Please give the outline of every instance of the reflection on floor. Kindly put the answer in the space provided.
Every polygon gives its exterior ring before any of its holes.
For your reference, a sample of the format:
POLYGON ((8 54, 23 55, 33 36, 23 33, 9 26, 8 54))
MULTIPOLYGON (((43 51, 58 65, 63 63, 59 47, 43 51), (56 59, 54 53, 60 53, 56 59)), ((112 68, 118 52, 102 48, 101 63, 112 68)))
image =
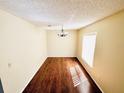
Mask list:
POLYGON ((82 66, 80 65, 78 60, 76 59, 78 58, 70 57, 49 57, 47 59, 43 65, 31 81, 28 85, 23 92, 24 93, 102 93, 99 89, 91 79, 89 75, 86 72, 82 66))
POLYGON ((86 81, 87 81, 87 79, 85 75, 83 75, 85 74, 80 72, 82 72, 79 66, 80 65, 76 65, 72 67, 70 67, 70 71, 73 82, 74 86, 75 87, 86 81))

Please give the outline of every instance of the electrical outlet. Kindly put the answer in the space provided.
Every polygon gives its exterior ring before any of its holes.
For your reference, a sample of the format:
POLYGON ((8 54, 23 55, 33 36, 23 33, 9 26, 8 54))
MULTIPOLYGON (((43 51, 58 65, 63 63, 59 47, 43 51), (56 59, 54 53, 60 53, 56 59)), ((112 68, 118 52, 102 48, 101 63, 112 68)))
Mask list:
POLYGON ((10 68, 12 64, 10 63, 8 63, 8 67, 10 68))

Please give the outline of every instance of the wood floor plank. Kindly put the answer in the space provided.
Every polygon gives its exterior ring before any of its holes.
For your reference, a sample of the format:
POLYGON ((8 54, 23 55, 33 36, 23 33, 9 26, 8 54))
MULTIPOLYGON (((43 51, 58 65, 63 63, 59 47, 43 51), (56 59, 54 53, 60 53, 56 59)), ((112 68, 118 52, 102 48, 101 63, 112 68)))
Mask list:
POLYGON ((79 62, 77 58, 73 57, 48 57, 44 63, 34 77, 28 85, 23 92, 24 93, 102 93, 96 85, 88 74, 79 62))

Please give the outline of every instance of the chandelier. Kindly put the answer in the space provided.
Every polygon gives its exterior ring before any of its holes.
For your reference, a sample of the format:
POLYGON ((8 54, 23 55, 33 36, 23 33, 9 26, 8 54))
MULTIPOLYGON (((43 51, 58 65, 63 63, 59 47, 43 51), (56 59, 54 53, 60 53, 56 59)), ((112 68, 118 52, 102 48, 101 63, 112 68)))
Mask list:
POLYGON ((59 37, 66 37, 68 34, 68 32, 65 32, 63 28, 63 25, 61 31, 61 32, 57 34, 59 37))

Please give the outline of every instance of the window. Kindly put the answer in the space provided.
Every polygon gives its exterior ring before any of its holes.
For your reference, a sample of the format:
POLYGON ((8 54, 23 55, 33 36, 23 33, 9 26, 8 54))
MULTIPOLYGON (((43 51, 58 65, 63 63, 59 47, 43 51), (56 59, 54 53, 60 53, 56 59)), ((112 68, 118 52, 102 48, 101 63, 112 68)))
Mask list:
POLYGON ((90 34, 85 34, 83 37, 83 41, 82 45, 83 43, 82 56, 83 60, 91 67, 93 67, 94 54, 95 50, 96 38, 96 34, 98 33, 88 33, 90 34))

